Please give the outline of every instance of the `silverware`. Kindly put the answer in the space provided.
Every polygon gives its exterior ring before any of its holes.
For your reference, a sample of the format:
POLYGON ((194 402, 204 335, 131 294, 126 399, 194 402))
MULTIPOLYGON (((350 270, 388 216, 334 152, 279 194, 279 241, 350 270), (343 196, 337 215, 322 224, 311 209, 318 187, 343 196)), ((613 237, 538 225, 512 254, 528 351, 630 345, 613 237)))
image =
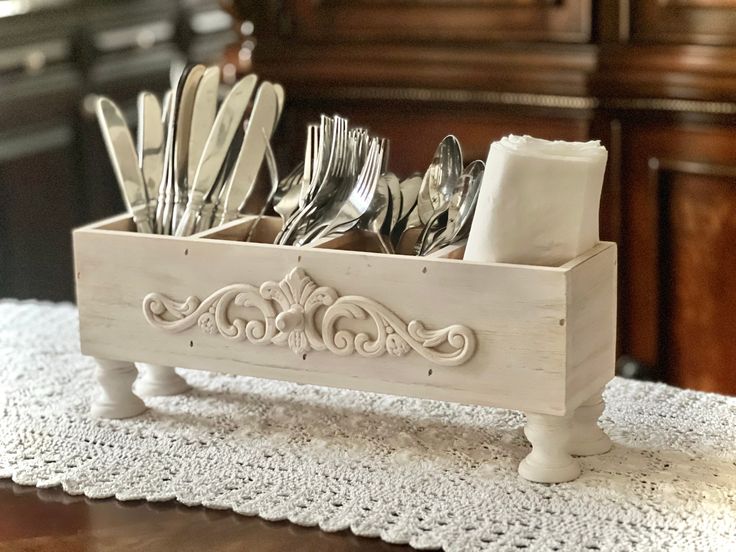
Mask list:
POLYGON ((172 94, 172 90, 170 89, 164 92, 161 103, 161 121, 164 126, 164 130, 166 130, 168 125, 168 116, 170 112, 170 105, 172 94))
POLYGON ((274 91, 276 95, 277 103, 277 107, 276 120, 274 124, 274 131, 277 126, 284 108, 285 100, 285 92, 283 86, 275 82, 274 87, 274 91))
POLYGON ((367 211, 371 203, 379 179, 383 156, 383 147, 379 138, 372 138, 366 160, 358 177, 354 187, 336 215, 331 221, 323 226, 309 241, 313 241, 329 234, 333 231, 339 229, 343 230, 348 229, 355 225, 363 214, 367 211))
POLYGON ((220 68, 217 66, 207 67, 202 76, 196 90, 191 118, 191 126, 189 142, 187 182, 190 190, 195 181, 196 172, 208 138, 211 132, 217 113, 217 106, 220 77, 220 68))
POLYGON ((134 143, 129 128, 121 111, 111 100, 105 97, 99 97, 96 106, 98 120, 106 147, 113 164, 113 169, 121 189, 129 211, 132 215, 139 233, 151 233, 153 229, 150 218, 146 186, 139 166, 134 143))
POLYGON ((323 115, 319 128, 310 128, 311 142, 308 135, 308 151, 311 145, 311 152, 307 151, 307 158, 314 155, 310 164, 311 172, 311 178, 302 180, 299 198, 299 208, 285 224, 278 238, 280 244, 290 244, 296 241, 303 223, 309 222, 309 217, 316 213, 318 209, 332 193, 335 189, 329 183, 344 175, 338 169, 338 159, 343 159, 347 129, 347 120, 338 116, 333 119, 323 115))
POLYGON ((398 222, 401 214, 402 204, 401 185, 398 178, 395 174, 389 172, 382 175, 380 179, 384 180, 389 193, 389 202, 388 209, 390 213, 390 217, 387 217, 384 230, 387 235, 389 235, 398 222))
MULTIPOLYGON (((284 194, 280 200, 274 202, 274 210, 282 219, 282 231, 277 235, 275 243, 279 243, 280 238, 287 222, 299 206, 299 198, 301 185, 301 181, 303 178, 303 173, 299 178, 284 194)), ((302 169, 302 173, 307 169, 302 169)))
POLYGON ((463 174, 466 178, 467 187, 463 189, 462 198, 457 198, 457 202, 460 204, 456 215, 453 222, 453 228, 451 232, 449 222, 446 242, 449 244, 466 237, 470 229, 470 225, 475 211, 485 169, 485 162, 478 160, 469 164, 465 169, 463 174))
POLYGON ((263 160, 267 143, 276 120, 277 100, 272 84, 264 81, 259 88, 245 133, 242 146, 234 167, 224 201, 220 224, 236 219, 239 215, 239 210, 241 206, 247 199, 255 182, 263 160))
POLYGON ((184 211, 187 200, 189 184, 187 180, 188 176, 189 155, 193 113, 196 94, 199 83, 205 71, 205 67, 201 65, 194 65, 182 79, 183 83, 177 105, 176 128, 174 147, 173 173, 174 177, 174 209, 172 213, 172 234, 176 229, 184 211))
POLYGON ((462 154, 459 142, 455 136, 449 135, 442 140, 435 154, 435 158, 427 171, 429 195, 433 209, 437 211, 443 209, 448 204, 456 182, 463 170, 462 154))
MULTIPOLYGON (((370 232, 375 235, 379 242, 384 253, 393 254, 394 250, 390 242, 385 240, 382 230, 388 214, 390 192, 387 178, 379 177, 369 206, 367 210, 359 220, 356 227, 370 232)), ((381 171, 386 163, 381 162, 381 171)))
POLYGON ((455 136, 449 135, 443 139, 436 150, 434 158, 425 175, 419 197, 420 218, 424 224, 424 228, 415 249, 420 255, 425 252, 432 231, 436 230, 435 224, 447 211, 452 194, 463 167, 461 147, 455 136), (431 204, 432 212, 428 219, 426 218, 428 208, 426 200, 427 195, 431 204))
POLYGON ((190 235, 194 230, 201 211, 201 219, 203 224, 197 224, 196 230, 200 231, 208 228, 214 207, 214 200, 218 199, 216 187, 217 180, 228 153, 230 146, 239 127, 257 82, 257 75, 249 75, 235 84, 224 100, 218 112, 199 161, 187 204, 180 223, 176 230, 177 235, 184 236, 190 235), (204 204, 206 198, 211 195, 209 206, 205 211, 204 204))
MULTIPOLYGON (((171 224, 174 207, 174 200, 175 176, 174 167, 175 145, 179 107, 183 86, 191 67, 185 67, 181 73, 178 82, 174 88, 172 85, 172 92, 169 107, 164 155, 165 159, 164 174, 159 190, 156 214, 156 232, 165 235, 171 234, 172 230, 171 224)), ((173 79, 175 72, 174 64, 172 64, 170 75, 173 79)))
POLYGON ((463 171, 455 186, 447 211, 447 221, 445 227, 439 229, 431 235, 421 254, 426 255, 442 247, 453 244, 467 236, 477 200, 485 168, 483 161, 473 161, 463 171))
POLYGON ((148 92, 140 92, 137 102, 138 110, 138 130, 137 145, 138 161, 146 186, 149 210, 149 218, 152 222, 155 218, 156 202, 158 188, 163 177, 164 161, 164 148, 165 136, 161 108, 155 95, 148 92))
POLYGON ((279 182, 277 166, 274 154, 269 141, 269 136, 263 131, 266 147, 265 156, 271 185, 269 194, 260 211, 256 220, 252 223, 244 241, 250 241, 254 233, 256 228, 262 219, 266 210, 277 190, 279 185, 279 182))
POLYGON ((420 188, 422 184, 422 177, 417 175, 406 179, 400 183, 400 187, 402 199, 402 208, 400 216, 400 220, 408 217, 412 210, 416 207, 420 188))

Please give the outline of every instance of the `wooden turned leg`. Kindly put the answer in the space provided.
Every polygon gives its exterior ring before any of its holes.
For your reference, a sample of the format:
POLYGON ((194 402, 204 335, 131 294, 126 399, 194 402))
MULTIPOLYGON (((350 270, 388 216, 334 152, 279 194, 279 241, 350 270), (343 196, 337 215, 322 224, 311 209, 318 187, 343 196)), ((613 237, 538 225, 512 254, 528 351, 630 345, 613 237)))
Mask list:
POLYGON ((112 418, 116 419, 132 417, 144 412, 147 408, 143 401, 132 392, 132 386, 138 374, 136 367, 131 362, 96 359, 97 367, 95 374, 100 390, 99 396, 94 400, 91 406, 91 416, 99 418, 112 418))
POLYGON ((143 369, 142 375, 137 384, 136 390, 139 395, 144 397, 167 396, 179 394, 190 390, 191 388, 184 379, 177 373, 173 367, 149 364, 139 364, 143 369))
POLYGON ((521 462, 518 470, 520 475, 528 480, 543 483, 557 483, 575 480, 580 474, 580 467, 577 461, 568 452, 571 433, 571 416, 557 416, 527 413, 527 423, 524 430, 526 436, 532 445, 532 451, 521 462))
POLYGON ((612 446, 610 439, 598 425, 598 420, 603 412, 605 405, 602 396, 602 391, 599 391, 575 410, 573 418, 573 428, 570 446, 570 453, 574 455, 585 456, 601 454, 610 450, 612 446))

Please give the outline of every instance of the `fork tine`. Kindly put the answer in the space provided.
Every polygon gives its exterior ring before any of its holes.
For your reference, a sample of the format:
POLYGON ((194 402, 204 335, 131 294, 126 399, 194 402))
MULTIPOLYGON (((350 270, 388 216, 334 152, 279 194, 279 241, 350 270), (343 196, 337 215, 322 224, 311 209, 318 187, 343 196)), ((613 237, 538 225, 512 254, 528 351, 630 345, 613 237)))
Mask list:
POLYGON ((370 203, 375 193, 382 166, 383 152, 382 148, 379 146, 373 162, 372 169, 370 173, 368 187, 364 196, 366 202, 370 203))
POLYGON ((372 144, 368 151, 360 173, 358 179, 354 192, 358 197, 362 196, 364 190, 368 184, 368 173, 371 171, 373 159, 376 155, 376 149, 373 144, 372 144))

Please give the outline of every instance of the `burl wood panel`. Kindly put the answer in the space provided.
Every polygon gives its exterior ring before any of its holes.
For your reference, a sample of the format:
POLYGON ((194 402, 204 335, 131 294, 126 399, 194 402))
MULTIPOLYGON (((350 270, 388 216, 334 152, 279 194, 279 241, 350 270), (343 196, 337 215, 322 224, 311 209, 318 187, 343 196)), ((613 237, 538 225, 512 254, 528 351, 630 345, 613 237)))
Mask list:
POLYGON ((632 41, 639 42, 726 45, 736 45, 736 1, 732 0, 632 0, 630 4, 631 35, 632 41))
POLYGON ((660 271, 662 310, 660 336, 662 362, 667 368, 670 382, 683 387, 725 393, 736 394, 736 260, 733 237, 736 233, 736 168, 721 170, 708 166, 660 165, 660 215, 663 243, 660 271))
POLYGON ((623 172, 621 192, 622 212, 622 261, 620 284, 622 342, 629 354, 650 365, 659 367, 661 376, 680 384, 722 392, 736 393, 730 371, 734 363, 720 361, 716 364, 694 358, 725 359, 736 355, 736 335, 724 341, 724 333, 734 326, 734 311, 728 308, 728 297, 736 283, 733 253, 734 222, 728 218, 736 209, 736 165, 733 154, 736 150, 736 134, 728 127, 693 124, 664 124, 654 121, 624 124, 621 146, 623 172), (712 264, 701 265, 692 253, 699 248, 705 254, 716 258, 724 273, 716 275, 712 264), (696 325, 692 314, 696 309, 701 320, 696 325), (682 374, 701 374, 690 378, 682 374), (710 338, 705 337, 706 332, 714 332, 710 338))
POLYGON ((439 2, 431 0, 414 0, 399 2, 383 0, 333 0, 326 2, 315 2, 308 0, 285 2, 284 10, 288 13, 293 10, 294 17, 291 26, 296 36, 312 40, 321 40, 328 34, 332 40, 343 41, 395 40, 398 34, 404 40, 425 40, 432 41, 463 36, 465 40, 490 41, 539 41, 584 42, 590 38, 591 0, 466 0, 459 2, 439 2))

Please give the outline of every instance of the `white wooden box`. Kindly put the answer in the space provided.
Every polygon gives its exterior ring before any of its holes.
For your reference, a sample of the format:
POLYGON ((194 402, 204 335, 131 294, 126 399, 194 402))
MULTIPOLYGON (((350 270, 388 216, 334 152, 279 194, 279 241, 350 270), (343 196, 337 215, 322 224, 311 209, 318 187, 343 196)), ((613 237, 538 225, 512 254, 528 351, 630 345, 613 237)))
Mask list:
MULTIPOLYGON (((519 468, 521 475, 534 481, 557 482, 576 478, 581 468, 571 455, 594 454, 610 449, 610 442, 596 424, 603 407, 601 390, 614 374, 616 317, 616 245, 603 242, 559 268, 459 261, 462 249, 450 247, 429 258, 345 250, 366 245, 354 236, 325 241, 316 247, 302 248, 241 241, 254 221, 251 217, 187 238, 134 233, 131 218, 124 214, 74 231, 74 245, 82 353, 98 358, 100 395, 93 404, 92 414, 103 417, 129 417, 145 411, 145 405, 130 389, 138 373, 132 362, 148 364, 140 389, 146 394, 170 394, 188 389, 173 366, 521 410, 529 417, 525 431, 534 448, 519 468)), ((274 233, 275 221, 265 218, 255 233, 265 241, 274 233)))

